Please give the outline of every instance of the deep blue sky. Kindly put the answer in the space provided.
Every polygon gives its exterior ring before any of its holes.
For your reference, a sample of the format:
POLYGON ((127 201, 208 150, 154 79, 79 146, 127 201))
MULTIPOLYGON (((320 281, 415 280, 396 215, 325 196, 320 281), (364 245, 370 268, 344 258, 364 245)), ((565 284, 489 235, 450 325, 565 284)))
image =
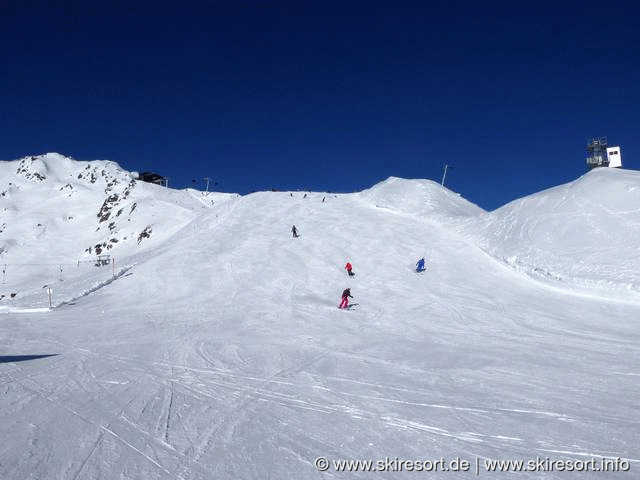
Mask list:
POLYGON ((640 166, 639 114, 640 110, 640 13, 634 2, 520 2, 379 2, 220 2, 20 1, 6 0, 0 3, 0 159, 7 160, 54 151, 82 160, 109 159, 132 171, 153 171, 170 177, 171 188, 204 188, 203 176, 217 180, 216 190, 243 193, 274 188, 343 192, 362 190, 390 176, 441 180, 444 164, 451 165, 446 186, 489 211, 512 200, 572 180, 584 173, 587 140, 606 135, 611 145, 621 145, 624 167, 636 169, 640 166))

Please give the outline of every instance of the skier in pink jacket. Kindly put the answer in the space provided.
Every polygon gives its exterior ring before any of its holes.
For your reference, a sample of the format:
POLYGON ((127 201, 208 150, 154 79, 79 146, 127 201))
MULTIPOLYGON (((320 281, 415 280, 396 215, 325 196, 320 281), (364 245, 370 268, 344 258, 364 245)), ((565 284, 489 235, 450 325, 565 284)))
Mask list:
POLYGON ((342 299, 339 308, 344 309, 348 308, 349 304, 349 300, 348 299, 349 297, 353 298, 351 294, 350 293, 350 288, 348 288, 344 290, 342 294, 342 299))

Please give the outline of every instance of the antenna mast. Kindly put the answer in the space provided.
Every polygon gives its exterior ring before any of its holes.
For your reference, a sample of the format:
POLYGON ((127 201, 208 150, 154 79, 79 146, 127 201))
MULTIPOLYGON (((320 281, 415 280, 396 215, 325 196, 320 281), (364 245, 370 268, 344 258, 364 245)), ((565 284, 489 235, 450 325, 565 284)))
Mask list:
POLYGON ((444 171, 442 179, 441 185, 444 186, 445 180, 447 173, 447 172, 450 167, 446 164, 445 163, 444 170, 444 171))
POLYGON ((586 148, 589 154, 586 160, 587 164, 590 168, 601 167, 605 167, 609 166, 609 162, 607 154, 607 148, 608 146, 606 137, 601 137, 599 138, 593 138, 586 148))

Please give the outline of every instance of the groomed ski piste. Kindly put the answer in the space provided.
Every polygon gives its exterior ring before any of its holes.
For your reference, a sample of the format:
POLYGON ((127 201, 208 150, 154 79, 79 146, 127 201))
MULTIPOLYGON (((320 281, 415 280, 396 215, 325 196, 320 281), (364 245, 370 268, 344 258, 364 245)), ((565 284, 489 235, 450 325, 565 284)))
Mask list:
POLYGON ((640 172, 597 168, 573 181, 487 212, 433 181, 391 178, 362 192, 347 194, 320 192, 260 192, 245 196, 171 189, 140 182, 111 161, 79 162, 55 153, 0 163, 0 267, 0 478, 4 480, 42 479, 210 479, 457 478, 580 479, 637 478, 640 473, 640 434, 637 400, 640 395, 640 279, 638 271, 640 227, 640 172), (357 307, 348 311, 337 309, 342 291, 349 286, 357 307), (116 263, 96 267, 96 245, 116 263), (427 271, 417 275, 414 264, 424 255, 427 271), (349 259, 357 276, 349 278, 343 267, 349 259), (294 223, 301 237, 291 238, 294 223))

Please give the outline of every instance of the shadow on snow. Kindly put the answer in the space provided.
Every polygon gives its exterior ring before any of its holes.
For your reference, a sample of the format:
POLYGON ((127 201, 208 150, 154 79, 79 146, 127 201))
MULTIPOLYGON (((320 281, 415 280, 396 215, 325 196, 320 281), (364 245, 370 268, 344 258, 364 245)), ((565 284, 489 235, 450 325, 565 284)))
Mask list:
POLYGON ((0 356, 0 363, 8 363, 32 360, 49 357, 59 355, 57 354, 45 354, 41 355, 26 355, 4 356, 0 356))

